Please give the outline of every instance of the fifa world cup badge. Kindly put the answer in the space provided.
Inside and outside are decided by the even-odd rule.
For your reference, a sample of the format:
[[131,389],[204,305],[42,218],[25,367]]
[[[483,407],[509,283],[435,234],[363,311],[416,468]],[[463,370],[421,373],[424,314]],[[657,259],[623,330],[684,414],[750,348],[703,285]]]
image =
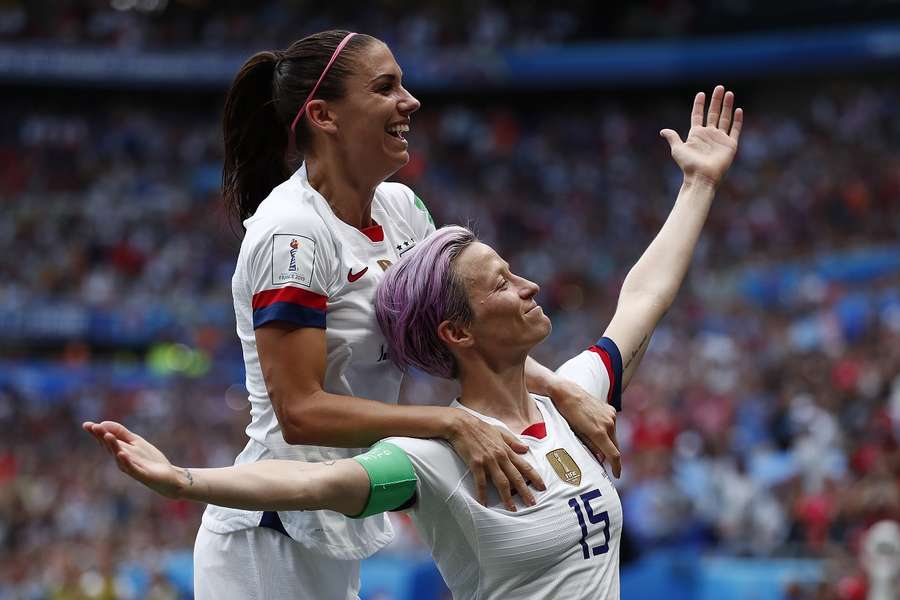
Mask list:
[[581,481],[581,472],[579,467],[565,449],[560,448],[547,453],[546,458],[562,481],[573,486],[578,486]]
[[289,284],[298,284],[306,287],[310,287],[316,255],[316,244],[314,240],[306,236],[298,234],[273,234],[272,239],[272,256],[271,260],[272,280],[271,284],[275,286]]

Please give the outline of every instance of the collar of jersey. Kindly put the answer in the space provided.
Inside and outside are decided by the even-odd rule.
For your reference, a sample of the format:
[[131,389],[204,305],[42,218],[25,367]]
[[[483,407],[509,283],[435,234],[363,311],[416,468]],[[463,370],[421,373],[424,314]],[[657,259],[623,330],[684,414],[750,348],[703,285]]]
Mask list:
[[547,436],[542,439],[531,436],[522,436],[517,432],[513,432],[505,423],[498,419],[481,413],[460,403],[458,397],[451,402],[450,407],[459,408],[466,411],[480,419],[488,423],[505,429],[518,437],[528,437],[540,441],[550,438],[550,432],[552,428],[549,417],[537,395],[530,394],[543,418],[545,426],[547,430]]
[[[360,235],[366,238],[372,245],[380,245],[384,243],[384,240],[378,241],[374,241],[363,231],[346,223],[337,217],[327,200],[316,190],[309,184],[307,170],[305,162],[303,162],[296,172],[292,175],[292,179],[296,178],[303,189],[314,195],[315,198],[320,199],[334,220],[340,223],[347,228],[355,231]],[[380,204],[378,201],[377,189],[371,206],[372,214],[374,220],[375,211],[380,209]]]

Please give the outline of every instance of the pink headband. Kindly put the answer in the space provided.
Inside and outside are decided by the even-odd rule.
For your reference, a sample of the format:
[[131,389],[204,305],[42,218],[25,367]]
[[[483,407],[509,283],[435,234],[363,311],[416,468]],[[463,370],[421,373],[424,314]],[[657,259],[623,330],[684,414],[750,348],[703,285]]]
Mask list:
[[351,31],[343,39],[336,48],[315,85],[296,115],[290,127],[293,136],[295,133],[295,129],[301,117],[305,114],[308,104],[313,98],[323,80],[340,53],[347,44],[356,33]]

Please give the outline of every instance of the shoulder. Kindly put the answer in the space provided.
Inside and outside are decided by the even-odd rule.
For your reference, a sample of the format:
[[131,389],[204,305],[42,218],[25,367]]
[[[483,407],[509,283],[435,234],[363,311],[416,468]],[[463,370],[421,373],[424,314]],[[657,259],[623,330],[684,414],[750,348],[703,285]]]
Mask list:
[[421,226],[429,226],[434,227],[434,222],[424,203],[413,190],[403,184],[395,182],[384,182],[378,186],[377,192],[384,209],[390,213],[397,216],[410,223],[415,223]]
[[427,439],[400,437],[392,437],[382,441],[388,442],[402,449],[410,459],[419,475],[428,480],[449,480],[456,474],[457,479],[462,477],[467,470],[465,464],[459,457],[448,442],[438,439]]
[[315,198],[305,190],[292,178],[277,186],[260,204],[255,213],[243,222],[246,230],[245,238],[254,239],[267,238],[273,234],[295,234],[307,236],[317,240],[329,239],[331,235],[329,227],[317,209]]
[[450,444],[442,440],[394,437],[383,440],[400,448],[406,454],[413,466],[418,482],[419,501],[417,505],[418,510],[431,511],[442,505],[444,500],[449,496],[468,472],[466,465],[457,455]]
[[381,198],[386,204],[400,208],[405,210],[414,205],[416,195],[409,187],[404,184],[397,182],[383,182],[377,186],[377,191]]
[[390,437],[381,441],[390,443],[402,449],[412,459],[416,459],[422,461],[427,461],[430,459],[437,459],[456,458],[456,454],[448,443],[439,439],[412,438],[406,437]]

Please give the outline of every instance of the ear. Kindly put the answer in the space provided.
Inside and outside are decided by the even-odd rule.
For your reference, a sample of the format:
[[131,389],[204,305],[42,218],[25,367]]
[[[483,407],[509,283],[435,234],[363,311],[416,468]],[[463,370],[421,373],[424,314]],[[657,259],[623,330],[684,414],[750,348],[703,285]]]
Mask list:
[[337,129],[335,114],[329,109],[327,101],[318,99],[309,102],[307,106],[305,118],[307,118],[312,128],[321,130],[328,133],[335,133]]
[[474,343],[474,338],[470,329],[448,320],[445,320],[439,324],[437,332],[440,340],[446,344],[451,350],[471,347]]

